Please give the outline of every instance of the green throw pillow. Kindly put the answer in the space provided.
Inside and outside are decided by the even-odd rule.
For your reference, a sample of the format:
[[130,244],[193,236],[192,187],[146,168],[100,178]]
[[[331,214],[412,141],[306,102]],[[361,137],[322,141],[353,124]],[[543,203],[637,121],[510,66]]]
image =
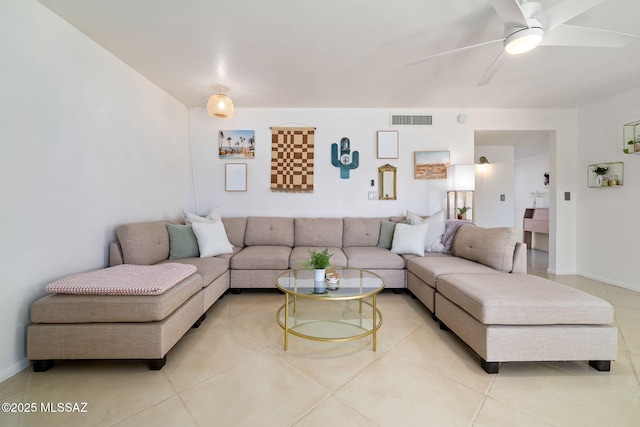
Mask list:
[[171,224],[167,224],[167,228],[169,233],[170,243],[170,254],[169,259],[173,259],[193,257],[199,257],[200,254],[197,239],[192,229],[192,225]]
[[[379,247],[387,249],[391,249],[392,247],[393,238],[395,230],[397,223],[390,221],[381,221],[380,236],[378,246]],[[409,224],[408,220],[404,220],[400,223]]]

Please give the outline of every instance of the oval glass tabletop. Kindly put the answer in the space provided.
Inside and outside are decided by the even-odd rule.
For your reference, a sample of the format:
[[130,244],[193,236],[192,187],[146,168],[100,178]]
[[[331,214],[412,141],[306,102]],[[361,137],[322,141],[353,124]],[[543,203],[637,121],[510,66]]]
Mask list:
[[333,299],[360,299],[380,292],[385,286],[384,280],[377,274],[367,270],[349,267],[331,267],[326,270],[327,275],[338,280],[314,281],[314,270],[294,269],[288,270],[279,275],[275,280],[276,287],[284,292],[294,295],[310,298]]

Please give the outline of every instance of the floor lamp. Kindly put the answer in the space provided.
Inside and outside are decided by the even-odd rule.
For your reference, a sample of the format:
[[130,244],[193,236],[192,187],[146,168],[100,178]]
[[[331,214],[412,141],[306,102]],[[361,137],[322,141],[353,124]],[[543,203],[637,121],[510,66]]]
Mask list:
[[463,219],[473,221],[474,217],[474,202],[475,180],[475,165],[454,165],[447,167],[447,205],[448,219]]

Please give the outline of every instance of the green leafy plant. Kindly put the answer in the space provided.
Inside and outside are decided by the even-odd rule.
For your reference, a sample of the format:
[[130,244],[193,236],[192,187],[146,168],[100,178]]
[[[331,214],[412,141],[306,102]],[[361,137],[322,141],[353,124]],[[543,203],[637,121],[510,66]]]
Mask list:
[[[626,144],[633,147],[635,145],[634,140],[629,140]],[[629,154],[631,149],[632,148],[627,148],[623,149],[623,152]]]
[[607,173],[608,169],[608,167],[598,166],[596,166],[593,171],[595,173],[598,175],[603,175]]
[[309,249],[309,258],[301,262],[301,266],[305,269],[311,270],[316,269],[324,269],[330,266],[330,258],[334,255],[328,253],[328,248],[325,248],[325,250],[318,252],[314,250]]
[[472,208],[468,207],[464,206],[466,207],[457,208],[459,212],[459,215],[463,215]]

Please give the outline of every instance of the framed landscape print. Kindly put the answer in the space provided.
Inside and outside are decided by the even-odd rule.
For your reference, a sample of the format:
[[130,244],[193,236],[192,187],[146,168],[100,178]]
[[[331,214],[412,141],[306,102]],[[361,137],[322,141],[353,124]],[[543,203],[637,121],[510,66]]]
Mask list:
[[247,191],[247,163],[227,163],[225,166],[225,191],[234,192],[240,192]]
[[219,154],[219,158],[230,159],[240,159],[255,158],[255,130],[220,130],[218,134]]
[[449,151],[414,151],[414,179],[446,179],[446,169],[450,161],[450,155]]

